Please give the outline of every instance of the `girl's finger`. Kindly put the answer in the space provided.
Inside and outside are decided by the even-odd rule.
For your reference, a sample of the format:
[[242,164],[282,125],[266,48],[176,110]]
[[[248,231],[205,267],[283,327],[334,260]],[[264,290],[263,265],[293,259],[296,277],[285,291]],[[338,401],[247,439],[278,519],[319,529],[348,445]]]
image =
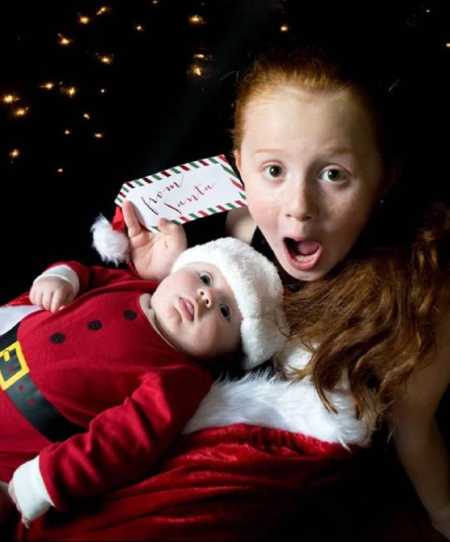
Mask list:
[[158,223],[158,227],[161,233],[162,233],[169,234],[167,233],[173,234],[184,227],[164,218],[160,218]]
[[125,223],[128,231],[128,235],[130,238],[139,235],[143,229],[137,218],[133,204],[130,201],[126,200],[123,205],[122,210]]

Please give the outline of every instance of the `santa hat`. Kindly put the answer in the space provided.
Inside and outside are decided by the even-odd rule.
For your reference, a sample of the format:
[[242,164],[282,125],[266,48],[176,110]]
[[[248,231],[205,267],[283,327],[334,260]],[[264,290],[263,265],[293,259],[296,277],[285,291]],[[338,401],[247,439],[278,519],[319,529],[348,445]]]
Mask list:
[[121,207],[116,207],[115,214],[111,224],[102,214],[98,217],[91,228],[93,240],[93,247],[96,249],[103,261],[107,262],[111,262],[117,265],[122,262],[128,261],[129,257],[129,240],[125,232],[125,223]]
[[283,287],[276,268],[268,259],[244,242],[229,237],[219,239],[188,249],[181,254],[175,262],[172,268],[172,272],[176,271],[190,263],[203,262],[216,266],[221,272],[234,294],[237,304],[242,316],[241,329],[241,340],[244,356],[243,365],[245,369],[251,369],[271,358],[274,354],[282,349],[286,341],[288,333],[288,327],[282,307]]

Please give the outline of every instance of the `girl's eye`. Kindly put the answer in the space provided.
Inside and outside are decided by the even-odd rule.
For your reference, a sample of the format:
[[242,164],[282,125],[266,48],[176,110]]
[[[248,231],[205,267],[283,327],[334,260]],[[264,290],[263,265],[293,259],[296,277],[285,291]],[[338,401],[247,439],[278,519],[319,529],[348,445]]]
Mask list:
[[321,174],[321,177],[325,180],[333,183],[342,182],[346,180],[347,176],[345,172],[340,169],[336,168],[325,169]]
[[210,286],[212,283],[212,278],[210,274],[205,272],[203,272],[199,274],[200,278],[200,279],[205,285]]
[[269,165],[264,168],[264,172],[267,177],[271,179],[276,179],[282,176],[283,172],[283,170],[282,166],[276,164],[273,164]]
[[230,307],[226,304],[222,304],[224,303],[220,304],[220,311],[222,315],[225,319],[229,321],[231,318],[231,312]]

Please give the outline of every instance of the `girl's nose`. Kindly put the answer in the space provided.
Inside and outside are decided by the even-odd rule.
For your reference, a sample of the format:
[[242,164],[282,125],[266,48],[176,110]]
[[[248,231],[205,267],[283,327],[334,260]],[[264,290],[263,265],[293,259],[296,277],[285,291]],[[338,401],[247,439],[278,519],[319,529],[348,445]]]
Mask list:
[[213,296],[210,288],[204,287],[203,287],[198,290],[198,298],[201,306],[203,306],[207,308],[211,308],[213,304]]
[[285,192],[285,213],[288,218],[292,218],[301,222],[309,221],[317,217],[319,213],[318,196],[308,180],[304,180],[302,179]]

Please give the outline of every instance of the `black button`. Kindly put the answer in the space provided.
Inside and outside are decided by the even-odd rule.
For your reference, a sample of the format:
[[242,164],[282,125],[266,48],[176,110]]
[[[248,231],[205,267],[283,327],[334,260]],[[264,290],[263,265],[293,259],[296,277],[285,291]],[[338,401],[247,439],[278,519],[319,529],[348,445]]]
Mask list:
[[137,314],[135,311],[131,310],[125,310],[123,313],[124,318],[127,320],[132,320],[136,319],[137,315]]
[[60,344],[64,342],[65,340],[65,335],[62,333],[55,333],[50,337],[50,341],[54,343],[55,344]]
[[94,331],[98,330],[102,328],[102,324],[101,321],[97,320],[91,320],[87,325],[88,329],[90,330],[94,330]]

